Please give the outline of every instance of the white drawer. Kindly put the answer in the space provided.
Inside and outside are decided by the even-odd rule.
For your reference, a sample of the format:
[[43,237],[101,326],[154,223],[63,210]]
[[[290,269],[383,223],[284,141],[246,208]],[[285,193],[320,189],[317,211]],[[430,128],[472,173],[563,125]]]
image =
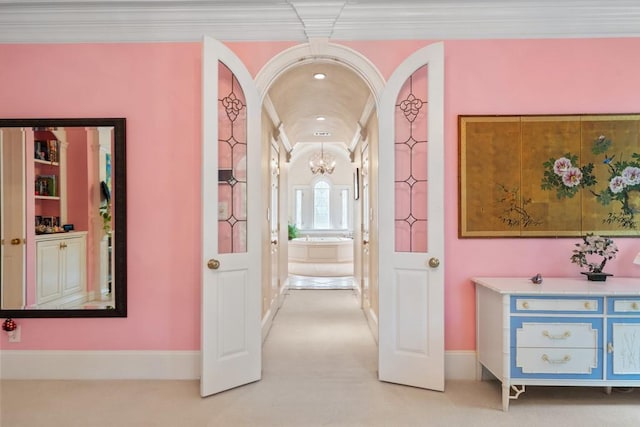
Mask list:
[[522,369],[522,374],[591,374],[592,370],[596,369],[598,361],[598,349],[553,348],[516,348],[516,366]]
[[583,323],[579,322],[571,323],[564,322],[560,323],[542,322],[523,322],[521,326],[516,329],[516,341],[515,345],[519,348],[522,347],[534,347],[557,348],[561,347],[584,348],[594,348],[598,347],[598,330],[593,328],[592,323]]
[[596,298],[586,298],[566,299],[519,297],[515,299],[515,309],[522,312],[533,311],[556,312],[579,312],[596,313],[599,309],[599,300]]
[[613,309],[614,313],[622,313],[631,314],[636,313],[640,315],[640,298],[631,298],[627,299],[615,299],[613,302]]

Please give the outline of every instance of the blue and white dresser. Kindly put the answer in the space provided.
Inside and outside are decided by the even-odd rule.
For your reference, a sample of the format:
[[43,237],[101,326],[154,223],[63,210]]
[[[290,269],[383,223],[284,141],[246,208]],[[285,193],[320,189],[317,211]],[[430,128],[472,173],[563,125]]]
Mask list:
[[536,285],[527,278],[491,278],[480,277],[472,279],[476,287],[477,354],[477,379],[482,379],[485,369],[502,382],[502,405],[504,411],[508,411],[510,400],[518,398],[525,390],[525,385],[568,386],[604,386],[609,393],[612,387],[640,387],[640,278],[610,278],[605,282],[591,282],[583,278],[545,278],[542,284]]

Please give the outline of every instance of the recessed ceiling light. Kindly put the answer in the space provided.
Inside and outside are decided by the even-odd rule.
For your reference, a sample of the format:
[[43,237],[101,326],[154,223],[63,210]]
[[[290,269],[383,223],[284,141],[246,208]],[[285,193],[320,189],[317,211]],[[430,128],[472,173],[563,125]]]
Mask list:
[[316,119],[318,121],[324,121],[327,119],[323,116],[317,116]]
[[315,73],[313,76],[314,78],[318,80],[322,80],[326,78],[326,74],[322,73]]

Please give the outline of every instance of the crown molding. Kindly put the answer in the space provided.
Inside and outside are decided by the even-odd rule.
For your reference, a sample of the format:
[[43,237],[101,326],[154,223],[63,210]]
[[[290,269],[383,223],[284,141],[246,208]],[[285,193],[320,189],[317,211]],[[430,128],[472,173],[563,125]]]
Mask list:
[[375,0],[314,1],[310,0],[236,0],[232,2],[217,0],[0,0],[0,43],[125,42],[200,41],[205,34],[222,41],[293,41],[304,42],[314,38],[325,38],[333,40],[358,40],[528,38],[640,37],[640,2],[635,0],[489,0],[480,2],[475,0],[396,0],[385,3]]

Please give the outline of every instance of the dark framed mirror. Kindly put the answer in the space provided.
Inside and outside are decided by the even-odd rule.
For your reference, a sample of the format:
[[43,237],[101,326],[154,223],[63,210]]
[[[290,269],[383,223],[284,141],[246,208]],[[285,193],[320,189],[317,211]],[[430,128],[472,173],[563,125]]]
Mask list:
[[122,118],[87,118],[47,119],[0,119],[0,318],[49,317],[127,317],[126,128],[126,120]]

